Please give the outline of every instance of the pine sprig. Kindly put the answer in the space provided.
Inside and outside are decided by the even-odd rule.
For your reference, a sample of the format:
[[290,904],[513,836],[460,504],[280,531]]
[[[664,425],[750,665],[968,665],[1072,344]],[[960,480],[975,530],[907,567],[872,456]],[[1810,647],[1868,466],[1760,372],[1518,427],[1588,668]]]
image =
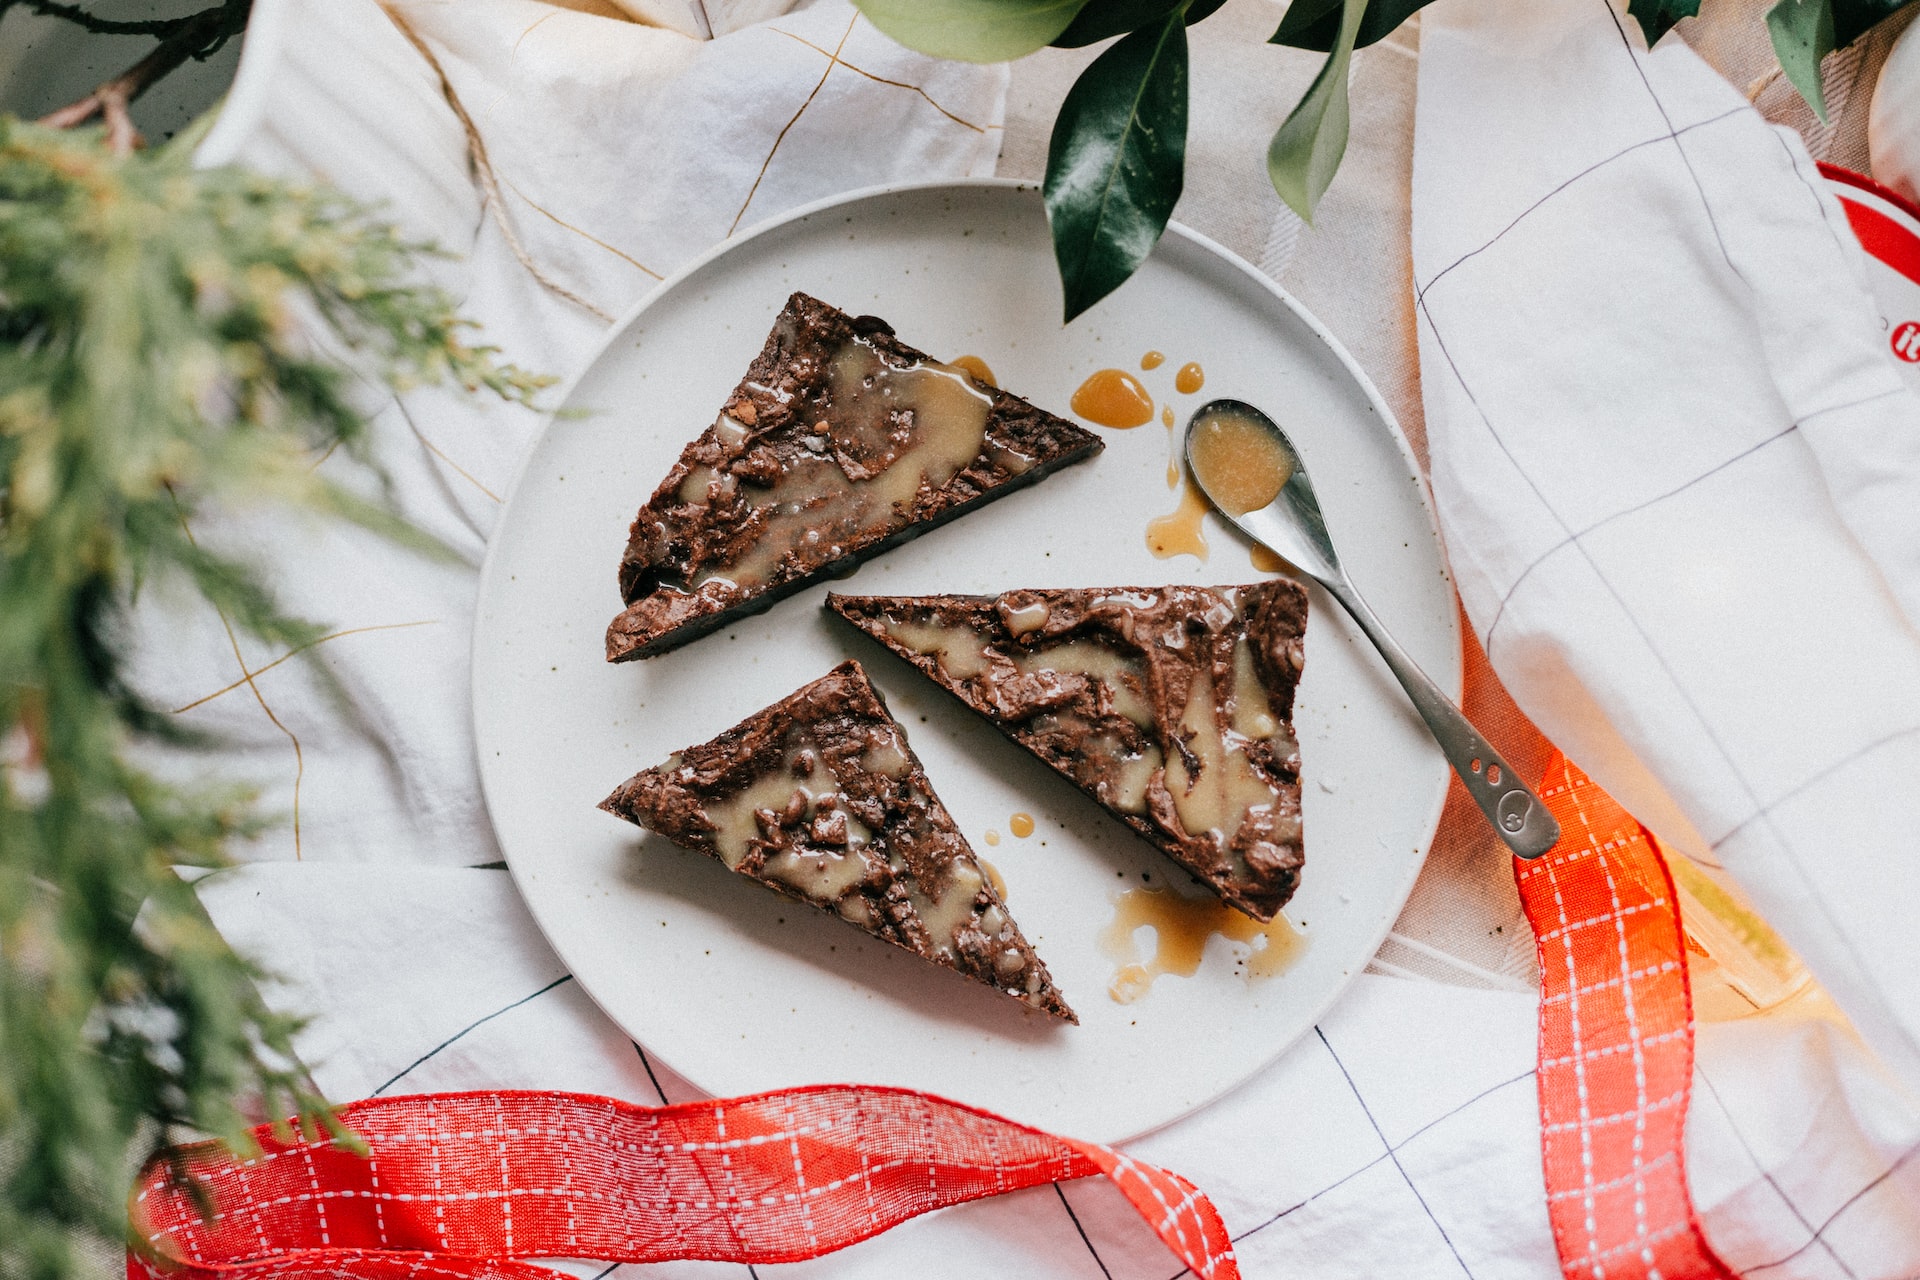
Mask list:
[[414,284],[422,251],[340,195],[232,169],[194,170],[183,142],[150,154],[115,156],[97,131],[67,133],[0,118],[0,1280],[51,1280],[79,1273],[88,1243],[120,1245],[129,1160],[183,1138],[212,1134],[242,1145],[255,1118],[294,1115],[323,1128],[334,1124],[291,1051],[297,1022],[269,1011],[256,990],[257,971],[218,936],[176,867],[220,867],[228,841],[264,824],[247,793],[180,789],[134,763],[142,743],[180,734],[125,681],[130,600],[144,582],[188,582],[240,632],[289,648],[312,642],[321,628],[283,613],[252,566],[194,541],[193,518],[203,507],[300,506],[422,542],[385,508],[321,474],[315,460],[334,449],[370,467],[367,426],[348,393],[365,376],[397,386],[446,381],[526,404],[546,381],[497,362],[440,292]]

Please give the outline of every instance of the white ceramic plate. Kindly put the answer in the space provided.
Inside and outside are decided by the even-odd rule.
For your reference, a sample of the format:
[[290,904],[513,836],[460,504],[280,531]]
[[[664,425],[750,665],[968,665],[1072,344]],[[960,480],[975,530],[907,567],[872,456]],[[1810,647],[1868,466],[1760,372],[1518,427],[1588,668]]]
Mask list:
[[[1031,187],[991,182],[884,190],[805,210],[727,245],[667,283],[619,326],[571,392],[526,465],[494,539],[483,579],[474,640],[474,711],[487,803],[519,888],[557,952],[611,1019],[695,1084],[722,1096],[805,1083],[857,1081],[912,1086],[1082,1138],[1116,1141],[1166,1124],[1233,1088],[1301,1036],[1373,954],[1409,892],[1446,795],[1447,768],[1397,687],[1333,603],[1315,589],[1296,718],[1303,760],[1307,861],[1302,889],[1286,910],[1309,943],[1285,974],[1252,984],[1234,966],[1247,948],[1215,937],[1193,978],[1166,977],[1130,1006],[1108,997],[1115,966],[1097,946],[1119,889],[1178,878],[1171,863],[904,664],[823,612],[824,584],[664,657],[614,667],[603,661],[603,628],[620,606],[614,574],[630,520],[691,437],[710,423],[793,289],[890,320],[905,341],[942,357],[983,356],[1005,387],[1059,413],[1088,374],[1162,350],[1167,363],[1140,377],[1181,419],[1213,395],[1250,399],[1288,427],[1311,468],[1333,535],[1363,592],[1426,669],[1457,689],[1461,660],[1456,618],[1430,513],[1408,449],[1373,386],[1314,318],[1248,265],[1177,225],[1127,286],[1067,327],[1040,198]],[[629,774],[723,730],[852,655],[868,667],[965,835],[1005,876],[1010,908],[1083,1021],[1064,1027],[596,810],[596,803]],[[1017,587],[1257,581],[1246,547],[1209,516],[1210,559],[1155,559],[1144,545],[1145,524],[1177,505],[1166,479],[1170,434],[1156,423],[1104,434],[1107,451],[868,563],[836,589],[867,593],[992,592]],[[1199,395],[1174,394],[1175,369],[1193,359],[1206,371]],[[1017,810],[1037,819],[1031,838],[1006,835]]]

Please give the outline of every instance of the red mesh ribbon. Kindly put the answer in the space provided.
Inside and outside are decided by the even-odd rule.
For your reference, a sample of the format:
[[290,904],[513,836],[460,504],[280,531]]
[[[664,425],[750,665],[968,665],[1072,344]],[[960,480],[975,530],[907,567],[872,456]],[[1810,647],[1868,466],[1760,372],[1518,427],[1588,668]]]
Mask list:
[[284,1141],[262,1128],[260,1156],[238,1160],[213,1143],[180,1153],[214,1213],[158,1164],[146,1172],[135,1197],[129,1278],[323,1280],[554,1280],[556,1273],[515,1259],[572,1258],[633,1262],[697,1259],[769,1264],[813,1258],[876,1234],[928,1210],[1031,1186],[1101,1174],[1110,1178],[1179,1259],[1206,1280],[1238,1280],[1231,1242],[1214,1206],[1187,1180],[1104,1147],[1060,1138],[976,1110],[907,1090],[862,1086],[819,1086],[656,1109],[589,1095],[502,1091],[378,1099],[346,1106],[341,1118],[371,1149],[366,1157],[319,1141]]
[[1548,769],[1542,796],[1564,831],[1553,852],[1533,862],[1514,860],[1519,893],[1535,934],[1542,976],[1538,1080],[1545,1179],[1556,1242],[1566,1280],[1732,1279],[1704,1238],[1685,1180],[1683,1137],[1692,1076],[1693,1019],[1682,929],[1671,876],[1649,833],[1582,772],[1560,757]]
[[[1176,1256],[1206,1280],[1239,1276],[1227,1232],[1213,1206],[1186,1180],[1103,1147],[1064,1139],[913,1091],[864,1086],[822,1086],[655,1109],[582,1094],[491,1092],[380,1099],[346,1106],[341,1118],[369,1144],[370,1157],[260,1131],[261,1155],[240,1161],[210,1143],[179,1153],[213,1212],[157,1164],[135,1196],[130,1278],[305,1280],[551,1280],[555,1273],[517,1259],[568,1257],[633,1262],[697,1259],[773,1263],[819,1257],[935,1208],[1036,1185],[1102,1174],[1109,1176]],[[1543,1161],[1553,1230],[1567,1280],[1731,1280],[1704,1238],[1685,1183],[1683,1136],[1692,1074],[1692,1012],[1681,926],[1670,875],[1648,833],[1576,767],[1556,758],[1541,793],[1565,834],[1546,858],[1514,864],[1519,891],[1538,942],[1543,984],[1538,1058]]]

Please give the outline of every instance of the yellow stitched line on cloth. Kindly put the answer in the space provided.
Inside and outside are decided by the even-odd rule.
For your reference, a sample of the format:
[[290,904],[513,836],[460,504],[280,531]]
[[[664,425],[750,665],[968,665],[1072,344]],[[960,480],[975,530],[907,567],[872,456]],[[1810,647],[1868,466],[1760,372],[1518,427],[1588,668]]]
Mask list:
[[524,30],[516,40],[510,51],[510,64],[517,56],[518,48],[531,33],[541,25],[552,18],[558,16],[561,10],[556,9],[536,20]]
[[[292,825],[295,847],[296,860],[302,860],[300,824],[300,796],[304,773],[304,757],[299,739],[278,717],[266,701],[254,681],[254,672],[249,670],[237,641],[237,636],[225,611],[215,606],[236,660],[243,674],[240,683],[246,684],[270,722],[286,736],[292,744],[296,759],[296,770],[292,806]],[[174,500],[183,530],[190,544],[198,547],[185,513],[175,496]]]
[[226,686],[187,704],[173,709],[172,714],[181,714],[195,709],[249,683],[252,677],[263,675],[301,653],[336,639],[365,633],[416,627],[435,624],[440,620],[434,619],[395,624],[381,624],[343,630],[327,634],[291,649],[279,657]]
[[800,107],[778,134],[727,234],[731,236],[738,227],[753,199],[776,153],[790,130],[806,111],[826,82],[835,66],[842,65],[839,55],[860,17],[857,11],[850,21],[819,80]]
[[496,503],[502,503],[503,499],[459,464],[423,433],[417,426],[401,400],[396,396],[394,403],[400,408],[403,417],[419,441],[432,453],[483,494]]
[[391,403],[416,437],[428,450],[464,479],[495,503],[502,503],[503,499],[462,466],[436,444],[419,428],[402,395],[394,394]]
[[615,255],[656,280],[663,280],[664,276],[616,247],[555,215],[537,203],[508,178],[500,178],[502,182],[534,210],[557,225],[586,239],[597,246]]
[[927,94],[921,86],[880,76],[838,57],[838,55],[796,34],[777,27],[769,27],[772,31],[785,36],[827,57],[834,63],[876,82],[909,90],[917,94],[936,110],[954,122],[978,133],[986,133],[987,127],[975,124],[948,110]]
[[504,502],[501,498],[474,476],[462,467],[416,428],[414,433],[430,451],[487,497],[496,503]]
[[555,281],[540,268],[526,251],[505,212],[505,205],[481,134],[459,98],[437,57],[395,6],[382,0],[382,9],[400,32],[420,54],[437,77],[444,98],[463,127],[468,141],[470,158],[491,215],[520,264],[546,289],[609,323],[615,318],[585,298]]

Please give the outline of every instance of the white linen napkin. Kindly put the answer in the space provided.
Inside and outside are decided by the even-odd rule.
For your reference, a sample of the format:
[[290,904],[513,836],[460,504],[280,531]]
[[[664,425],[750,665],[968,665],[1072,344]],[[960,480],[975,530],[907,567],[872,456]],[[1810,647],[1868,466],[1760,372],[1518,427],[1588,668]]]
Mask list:
[[[1127,1149],[1195,1180],[1222,1211],[1248,1278],[1555,1280],[1560,1274],[1544,1206],[1534,1074],[1537,1005],[1534,996],[1364,975],[1310,1036],[1236,1092]],[[574,1089],[645,1102],[697,1099],[699,1091],[607,1022],[547,948],[504,871],[442,867],[261,863],[214,874],[200,894],[222,934],[284,975],[266,994],[274,1007],[316,1014],[297,1044],[321,1086],[336,1099],[484,1088]],[[1736,1269],[1772,1280],[1899,1280],[1920,1270],[1920,1218],[1913,1193],[1887,1165],[1920,1140],[1920,1123],[1865,1055],[1828,1021],[1802,1016],[1703,1026],[1687,1147],[1691,1182],[1708,1236]],[[760,1276],[1064,1280],[1169,1280],[1178,1266],[1109,1184],[1096,1180],[943,1210],[817,1262],[756,1268]],[[619,1268],[623,1276],[741,1276],[744,1268],[692,1263]]]
[[[391,9],[433,53],[438,73],[373,0],[265,0],[256,9],[235,90],[201,157],[317,176],[380,206],[406,231],[457,253],[432,269],[491,341],[528,370],[571,375],[611,321],[669,274],[737,229],[834,192],[892,181],[990,174],[997,154],[1006,69],[933,62],[905,51],[836,0],[710,42],[527,0],[394,4]],[[142,600],[149,642],[139,646],[135,680],[156,701],[230,746],[187,764],[258,785],[265,804],[292,817],[254,852],[261,857],[382,860],[467,865],[498,860],[473,761],[466,654],[479,561],[523,455],[543,423],[538,413],[432,388],[397,399],[369,395],[377,448],[404,514],[459,552],[460,564],[435,563],[351,530],[240,513],[198,532],[255,553],[288,610],[338,629],[315,653],[349,692],[353,714],[344,718],[305,665],[230,638],[221,619],[155,592]],[[447,93],[453,95],[485,148],[483,169]]]
[[[571,1089],[680,1101],[694,1090],[605,1021],[545,945],[513,890],[480,807],[468,711],[466,648],[478,560],[538,417],[436,391],[374,406],[378,445],[406,512],[462,552],[463,563],[439,566],[353,533],[255,514],[209,519],[204,536],[246,540],[294,609],[340,628],[315,653],[348,692],[344,712],[296,661],[231,642],[220,621],[186,600],[143,599],[142,687],[234,745],[190,766],[253,780],[299,820],[251,850],[255,863],[208,878],[201,894],[222,932],[281,976],[268,999],[313,1018],[299,1046],[333,1097],[479,1087]],[[614,314],[731,230],[810,198],[879,181],[991,172],[1005,93],[1005,70],[931,63],[892,46],[837,0],[707,43],[523,0],[396,6],[432,63],[367,0],[261,0],[230,108],[205,154],[333,180],[461,255],[434,270],[515,361],[569,374]],[[1196,1179],[1226,1214],[1248,1275],[1556,1277],[1539,1170],[1532,996],[1368,978],[1297,1048],[1227,1099],[1133,1146]],[[1711,1237],[1767,1277],[1892,1277],[1920,1272],[1914,1191],[1885,1167],[1920,1139],[1920,1124],[1856,1049],[1818,1020],[1773,1021],[1700,1033],[1705,1079],[1689,1136],[1694,1181]],[[757,1272],[828,1276],[1168,1277],[1175,1264],[1111,1190],[1085,1182],[935,1214],[825,1260]],[[739,1275],[744,1268],[692,1262],[650,1269],[663,1277]],[[486,172],[443,88],[441,75],[485,145]]]
[[[1675,848],[1736,878],[1910,1087],[1920,1083],[1920,950],[1909,922],[1920,901],[1914,836],[1920,801],[1920,405],[1887,355],[1857,244],[1794,133],[1770,126],[1678,39],[1646,55],[1634,25],[1601,0],[1555,5],[1444,0],[1424,16],[1414,175],[1414,272],[1433,488],[1465,605],[1505,685],[1545,732]],[[1704,1028],[1699,1059],[1712,1085],[1695,1101],[1690,1137],[1697,1145],[1733,1075],[1800,1076],[1834,1103],[1804,1142],[1866,1137],[1873,1156],[1856,1176],[1830,1160],[1812,1182],[1744,1191],[1811,1223],[1847,1182],[1909,1222],[1920,1194],[1908,1092],[1883,1095],[1899,1122],[1832,1085],[1844,1041],[1814,1025],[1750,1058],[1777,1024]],[[1716,1213],[1721,1247],[1745,1254],[1749,1239]],[[1723,1193],[1703,1163],[1693,1181],[1706,1209]],[[1780,1136],[1744,1135],[1760,1152]]]
[[1910,925],[1920,906],[1920,479],[1920,406],[1887,355],[1856,241],[1794,134],[1770,126],[1678,39],[1641,55],[1632,25],[1601,0],[1559,5],[1445,0],[1425,18],[1415,156],[1414,271],[1434,489],[1464,603],[1503,681],[1546,734],[1664,838],[1704,864],[1731,872],[1897,1070],[1920,1086],[1920,935]]

